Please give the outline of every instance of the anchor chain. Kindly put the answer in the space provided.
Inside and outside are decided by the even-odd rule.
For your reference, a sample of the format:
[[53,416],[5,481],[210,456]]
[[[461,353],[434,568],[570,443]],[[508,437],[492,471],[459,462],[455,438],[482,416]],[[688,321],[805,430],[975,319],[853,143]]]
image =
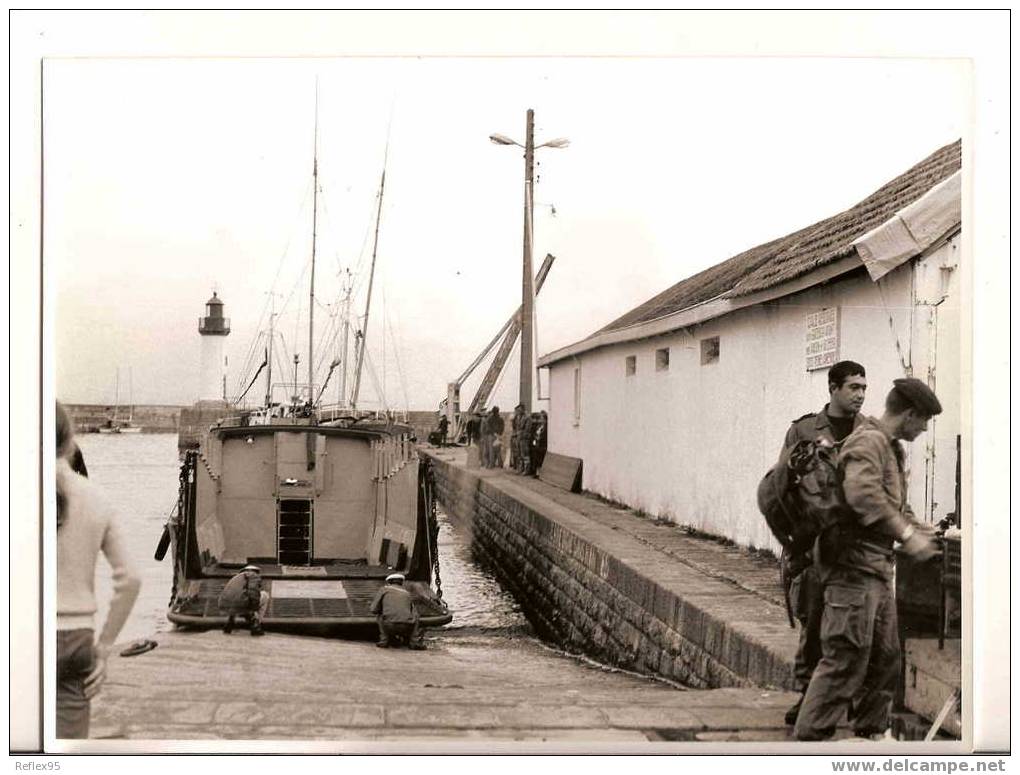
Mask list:
[[425,487],[426,507],[428,511],[428,525],[431,546],[433,547],[433,574],[435,582],[437,597],[442,601],[442,585],[438,545],[439,528],[435,495],[435,486],[433,470],[430,462],[426,465]]
[[[186,489],[188,481],[189,465],[182,465],[179,476],[179,487],[176,514],[177,520],[171,515],[168,523],[174,542],[175,548],[180,546],[179,540],[178,529],[183,512]],[[173,575],[169,605],[172,606],[176,599],[179,571],[178,552],[174,551],[172,558],[173,568]]]

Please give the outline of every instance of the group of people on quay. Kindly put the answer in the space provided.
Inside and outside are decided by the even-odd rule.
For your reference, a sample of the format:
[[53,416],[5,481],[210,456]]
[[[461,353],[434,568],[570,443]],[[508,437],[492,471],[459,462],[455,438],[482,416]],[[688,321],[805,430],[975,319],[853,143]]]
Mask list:
[[865,367],[850,360],[833,364],[828,374],[829,400],[819,413],[812,412],[794,420],[785,438],[777,467],[787,467],[799,444],[810,441],[835,451],[845,506],[838,520],[824,528],[807,548],[783,557],[793,581],[790,590],[792,609],[801,626],[795,662],[795,676],[802,696],[784,717],[799,741],[832,739],[838,725],[848,719],[857,738],[882,739],[890,736],[891,710],[901,668],[901,652],[894,577],[895,550],[916,562],[922,562],[938,554],[934,527],[918,521],[908,503],[902,442],[911,442],[926,430],[929,420],[943,411],[937,396],[924,382],[915,378],[897,378],[885,399],[883,414],[877,419],[860,414],[867,387]]
[[[842,501],[840,519],[823,526],[810,544],[784,554],[793,612],[801,627],[794,672],[802,698],[785,714],[797,740],[828,740],[847,718],[857,736],[871,739],[889,736],[892,704],[902,665],[894,576],[896,553],[921,563],[939,552],[934,527],[918,521],[907,501],[904,442],[916,440],[943,409],[934,392],[918,378],[897,378],[886,396],[882,416],[875,418],[860,414],[867,388],[865,366],[852,361],[839,361],[828,372],[828,403],[792,422],[773,471],[793,468],[792,461],[805,441],[829,449],[837,462]],[[90,701],[103,685],[108,656],[135,603],[141,582],[131,562],[116,512],[88,476],[67,411],[56,403],[57,632],[56,647],[57,737],[88,737]],[[419,622],[398,574],[392,574],[373,602],[372,611],[379,616],[380,646],[423,648]],[[535,476],[546,454],[548,417],[544,411],[529,413],[521,403],[511,417],[509,467],[517,474]],[[227,585],[220,603],[228,633],[239,616],[255,636],[261,633],[261,620],[267,601],[257,566],[247,566]],[[506,428],[497,406],[471,416],[464,427],[467,442],[479,448],[482,467],[504,468],[503,442]],[[101,551],[113,569],[113,594],[103,626],[96,635],[95,569]],[[443,442],[448,430],[439,423]]]
[[[469,446],[476,446],[479,450],[480,465],[484,468],[505,468],[509,463],[509,469],[521,475],[536,476],[543,463],[547,449],[548,427],[548,415],[544,410],[528,413],[523,404],[518,404],[510,421],[511,434],[509,444],[509,461],[504,454],[504,439],[506,424],[497,405],[487,412],[477,412],[470,415],[464,426],[464,439]],[[437,436],[444,444],[448,425],[444,415],[439,421]]]

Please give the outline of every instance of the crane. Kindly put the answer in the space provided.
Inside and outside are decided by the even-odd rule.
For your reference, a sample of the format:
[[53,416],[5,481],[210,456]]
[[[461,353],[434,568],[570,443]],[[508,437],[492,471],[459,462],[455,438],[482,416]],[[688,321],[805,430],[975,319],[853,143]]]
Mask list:
[[[448,390],[445,402],[445,412],[450,428],[454,431],[451,438],[458,439],[463,429],[460,410],[460,387],[498,342],[502,341],[465,415],[470,415],[484,406],[496,384],[521,331],[522,304],[514,313],[484,349],[455,381],[448,383]],[[538,294],[550,270],[555,258],[552,254],[547,254],[535,278],[535,293]]]

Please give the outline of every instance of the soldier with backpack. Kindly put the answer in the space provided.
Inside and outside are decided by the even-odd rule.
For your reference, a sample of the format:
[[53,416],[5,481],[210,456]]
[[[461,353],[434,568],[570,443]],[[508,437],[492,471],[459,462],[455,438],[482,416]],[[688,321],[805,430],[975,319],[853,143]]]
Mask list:
[[[853,361],[845,360],[832,365],[828,373],[829,402],[817,413],[810,413],[794,420],[786,435],[780,460],[788,460],[798,442],[815,442],[820,439],[834,446],[842,442],[863,419],[859,412],[864,400],[867,385],[865,367]],[[790,553],[784,553],[786,576],[789,581],[789,596],[792,612],[801,625],[798,647],[794,667],[794,674],[801,697],[785,714],[785,724],[794,725],[814,669],[821,657],[820,627],[823,607],[822,587],[812,560],[811,543]]]
[[817,540],[816,565],[823,588],[824,608],[821,621],[822,656],[813,674],[796,722],[795,733],[798,740],[828,740],[851,709],[854,734],[860,737],[880,738],[888,733],[892,701],[900,670],[900,648],[894,584],[894,542],[900,543],[900,552],[920,562],[938,553],[930,527],[917,523],[906,499],[906,482],[902,441],[912,441],[926,430],[929,419],[943,410],[935,394],[924,382],[914,378],[895,379],[880,419],[866,418],[844,442],[837,458],[847,512],[842,519],[826,527]]

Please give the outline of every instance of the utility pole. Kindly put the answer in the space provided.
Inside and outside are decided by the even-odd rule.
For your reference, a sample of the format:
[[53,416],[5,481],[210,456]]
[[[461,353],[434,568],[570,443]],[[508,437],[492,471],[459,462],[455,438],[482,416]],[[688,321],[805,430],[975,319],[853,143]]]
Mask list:
[[308,400],[313,402],[314,396],[314,329],[315,275],[316,244],[318,177],[317,164],[318,83],[316,78],[315,121],[313,151],[313,207],[312,230],[311,262],[309,296],[309,313]]
[[[501,134],[490,134],[489,139],[497,145],[512,145],[525,148],[524,225],[522,287],[521,326],[520,402],[529,413],[533,409],[534,351],[535,345],[534,322],[534,300],[535,294],[532,270],[533,224],[534,154],[536,148],[534,138],[534,110],[528,109],[527,114],[525,145]],[[536,147],[566,148],[569,144],[568,138],[557,138],[542,143]]]
[[533,355],[534,305],[534,289],[532,265],[533,166],[534,156],[534,111],[530,108],[527,112],[525,153],[524,222],[522,309],[520,381],[520,403],[524,405],[525,411],[530,414],[532,409],[534,359]]

